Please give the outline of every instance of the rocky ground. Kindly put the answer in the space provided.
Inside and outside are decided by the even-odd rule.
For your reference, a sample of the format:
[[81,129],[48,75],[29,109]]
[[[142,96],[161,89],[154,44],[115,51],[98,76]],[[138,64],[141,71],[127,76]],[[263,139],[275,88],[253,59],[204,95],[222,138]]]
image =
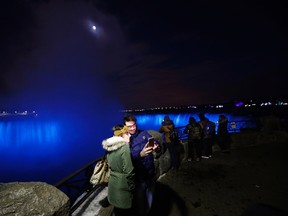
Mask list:
[[219,152],[215,152],[212,158],[203,160],[200,162],[192,162],[184,161],[177,172],[170,171],[159,179],[155,192],[155,201],[150,215],[173,216],[237,216],[243,215],[247,216],[262,215],[288,215],[288,175],[286,167],[288,159],[287,155],[288,147],[288,143],[283,144],[266,144],[236,149],[232,150],[230,154],[226,154]]

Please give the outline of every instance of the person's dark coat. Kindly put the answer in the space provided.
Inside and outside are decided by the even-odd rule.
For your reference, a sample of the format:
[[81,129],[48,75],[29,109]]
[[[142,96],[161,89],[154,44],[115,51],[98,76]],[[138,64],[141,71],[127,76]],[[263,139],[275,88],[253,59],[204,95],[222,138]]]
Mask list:
[[145,179],[150,179],[155,176],[155,172],[154,157],[152,153],[147,156],[143,158],[140,155],[140,153],[148,141],[148,137],[152,137],[148,132],[144,130],[137,135],[137,137],[134,137],[131,143],[131,148],[132,160],[135,167],[135,169],[136,177],[145,181]]

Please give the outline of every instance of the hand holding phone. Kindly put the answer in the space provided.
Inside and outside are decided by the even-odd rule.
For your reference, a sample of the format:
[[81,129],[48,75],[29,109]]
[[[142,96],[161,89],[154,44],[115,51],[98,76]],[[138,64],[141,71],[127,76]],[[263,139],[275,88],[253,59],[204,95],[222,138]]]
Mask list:
[[154,137],[150,137],[149,139],[148,137],[148,144],[149,142],[148,147],[154,147],[154,143],[155,141]]

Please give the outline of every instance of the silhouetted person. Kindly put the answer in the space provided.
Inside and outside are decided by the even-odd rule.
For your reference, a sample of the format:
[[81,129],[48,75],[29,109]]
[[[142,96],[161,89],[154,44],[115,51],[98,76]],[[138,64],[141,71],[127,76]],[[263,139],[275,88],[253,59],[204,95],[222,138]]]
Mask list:
[[208,158],[212,157],[212,147],[215,140],[215,123],[211,121],[206,117],[205,117],[204,113],[199,113],[199,118],[200,120],[199,124],[200,124],[203,131],[203,135],[202,146],[203,144],[202,158],[208,159]]
[[230,151],[231,138],[227,128],[228,124],[228,120],[225,115],[220,115],[219,118],[218,122],[217,139],[218,144],[220,148],[223,153],[229,153]]
[[194,160],[195,155],[196,153],[196,161],[200,161],[201,157],[202,147],[202,138],[203,134],[202,129],[199,123],[197,123],[194,117],[190,117],[189,120],[189,124],[185,126],[184,133],[188,134],[188,161]]
[[170,136],[170,132],[175,128],[175,126],[173,122],[169,117],[170,116],[165,116],[161,126],[160,125],[159,131],[160,133],[164,133],[164,142],[168,150],[170,155],[171,163],[172,170],[177,170],[179,167],[179,158],[177,144],[178,140],[172,140]]

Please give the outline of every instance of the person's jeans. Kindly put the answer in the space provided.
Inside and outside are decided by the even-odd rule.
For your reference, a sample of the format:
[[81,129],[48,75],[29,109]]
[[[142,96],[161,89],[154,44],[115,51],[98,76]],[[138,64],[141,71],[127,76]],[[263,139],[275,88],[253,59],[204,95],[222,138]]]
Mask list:
[[147,215],[151,208],[153,200],[154,188],[154,183],[152,179],[151,180],[141,181],[137,181],[136,184],[135,192],[133,200],[133,212],[138,216]]
[[196,154],[196,158],[199,158],[200,159],[202,155],[202,141],[199,139],[192,139],[194,140],[190,139],[192,140],[188,140],[188,158],[194,159],[195,154]]
[[178,151],[177,144],[173,143],[166,143],[166,145],[168,149],[170,155],[171,163],[172,168],[177,169],[179,168],[179,164]]

